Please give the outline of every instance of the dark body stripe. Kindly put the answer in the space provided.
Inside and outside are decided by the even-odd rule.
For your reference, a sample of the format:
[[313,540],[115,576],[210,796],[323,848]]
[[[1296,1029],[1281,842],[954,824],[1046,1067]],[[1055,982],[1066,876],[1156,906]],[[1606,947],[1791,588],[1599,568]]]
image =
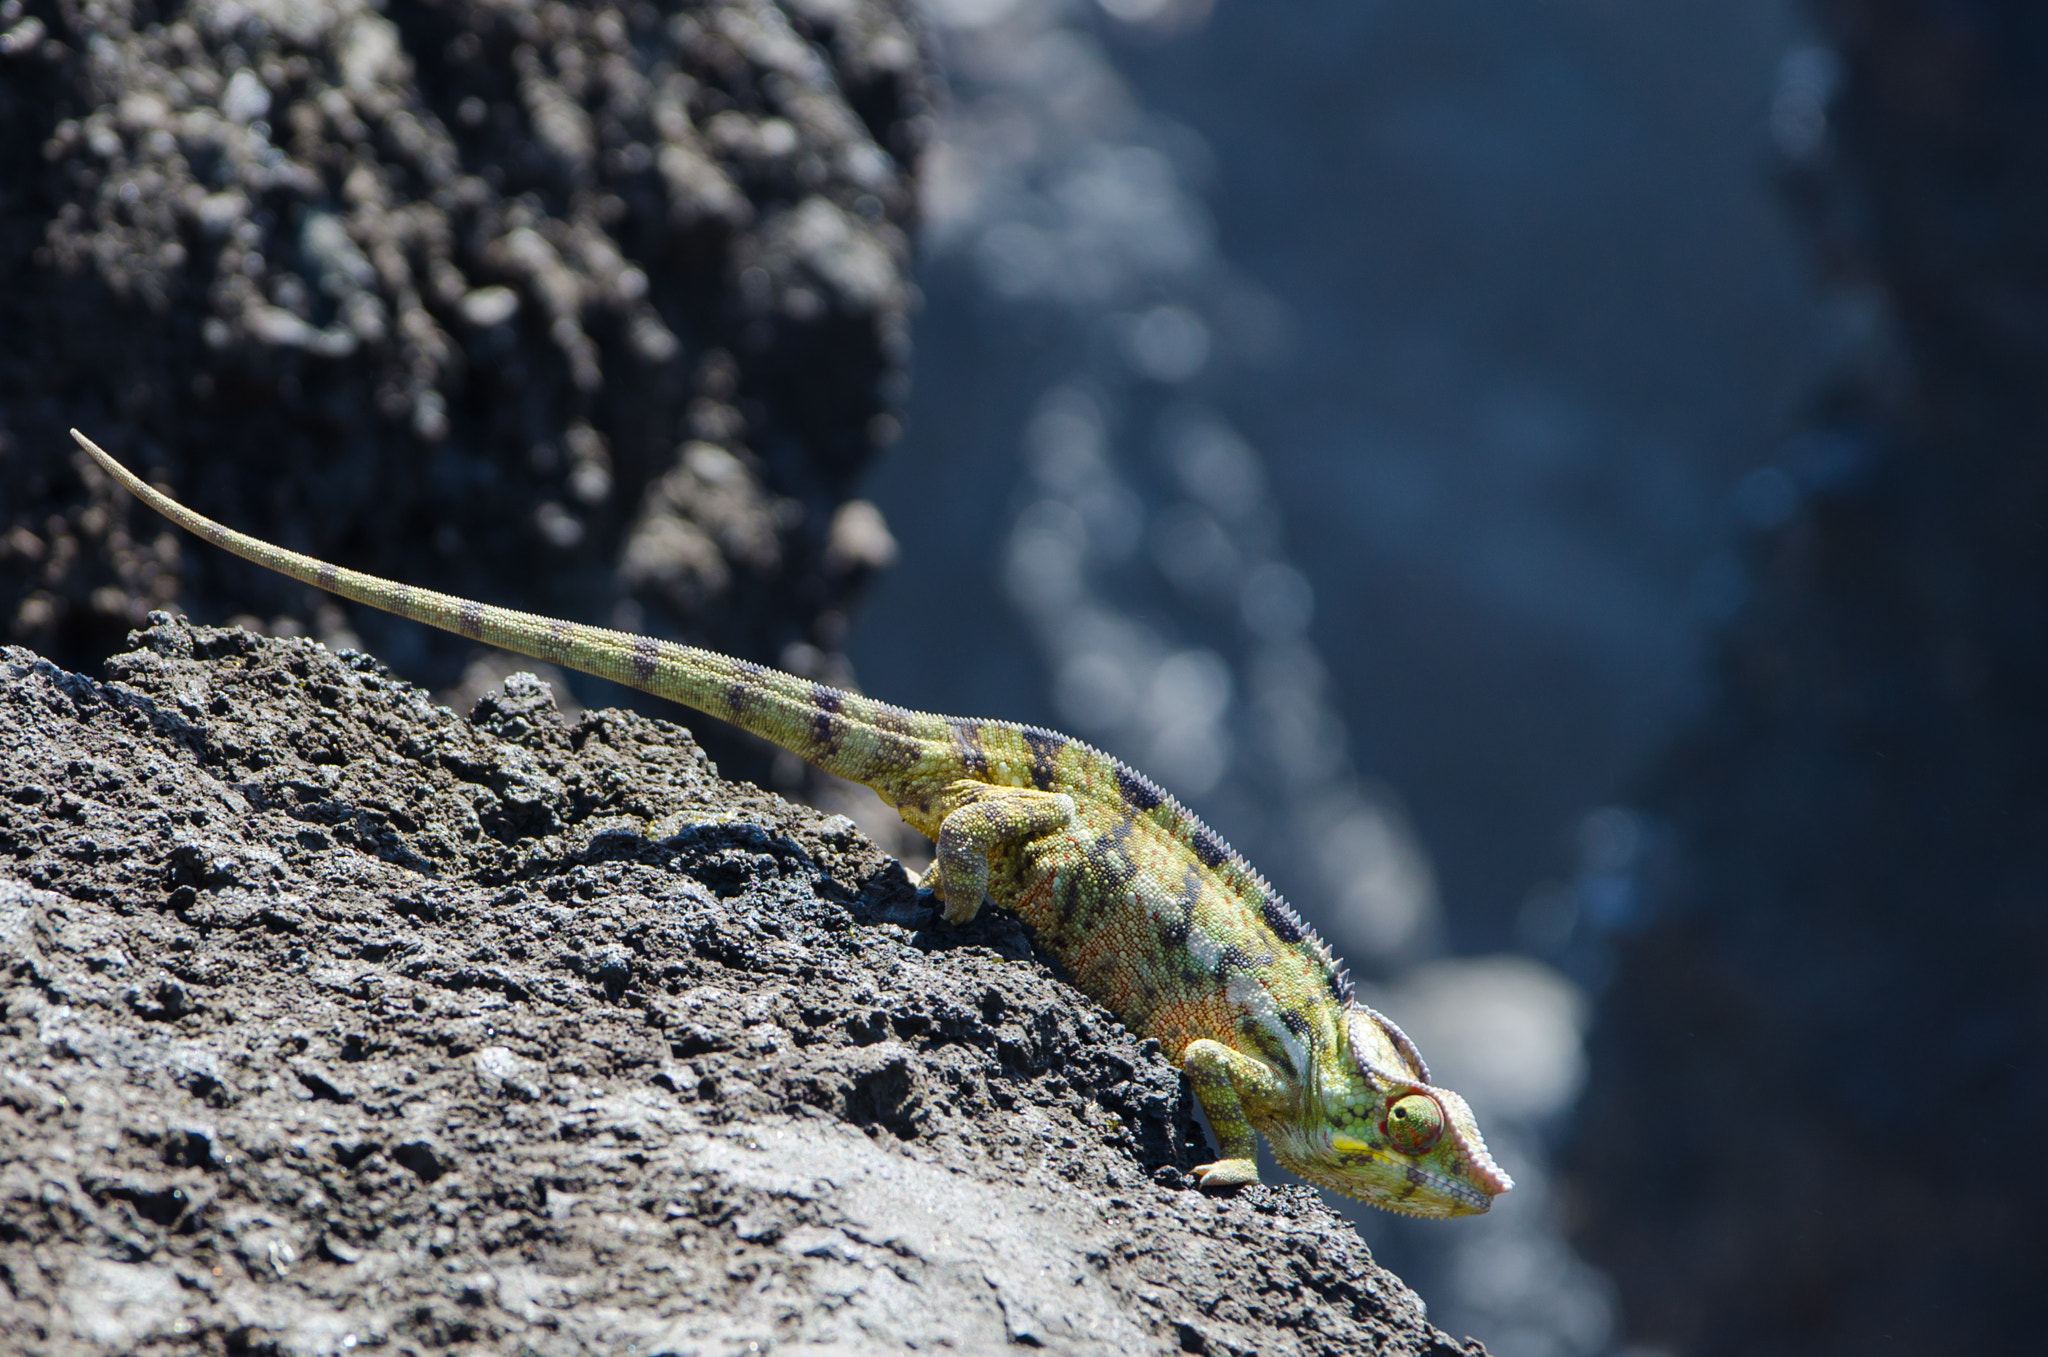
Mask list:
[[1164,793],[1148,779],[1119,763],[1114,774],[1119,791],[1127,804],[1138,813],[1149,813],[1164,802]]
[[810,724],[810,731],[814,747],[814,756],[820,758],[828,757],[837,750],[848,723],[839,715],[844,703],[844,697],[839,691],[820,684],[813,684],[811,699],[814,709]]
[[965,771],[970,777],[983,778],[988,774],[989,762],[983,744],[980,723],[970,720],[954,720],[949,723],[956,749]]
[[1058,786],[1060,779],[1058,760],[1061,752],[1069,743],[1067,738],[1055,732],[1033,727],[1023,727],[1020,732],[1032,756],[1032,778],[1034,787],[1040,790],[1049,790]]
[[1213,869],[1221,867],[1232,856],[1231,851],[1221,838],[1205,825],[1199,825],[1189,836],[1190,846],[1204,865]]
[[1283,943],[1292,944],[1300,942],[1305,934],[1305,926],[1297,914],[1277,897],[1268,897],[1262,904],[1262,917],[1267,926]]

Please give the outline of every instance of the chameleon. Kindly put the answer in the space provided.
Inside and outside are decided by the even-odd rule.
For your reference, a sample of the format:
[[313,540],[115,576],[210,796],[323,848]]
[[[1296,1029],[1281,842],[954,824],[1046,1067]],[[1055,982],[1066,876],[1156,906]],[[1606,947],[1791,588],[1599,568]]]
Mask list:
[[1203,822],[1155,783],[1106,753],[1050,730],[1006,721],[956,718],[914,711],[701,648],[492,606],[348,570],[259,540],[208,519],[147,484],[75,429],[72,436],[106,473],[151,508],[206,541],[314,588],[509,651],[626,684],[743,728],[833,774],[871,787],[915,829],[936,841],[935,863],[923,879],[950,924],[970,922],[986,900],[1019,915],[1076,986],[1142,1038],[1155,1038],[1203,1108],[1220,1154],[1194,1170],[1200,1188],[1226,1191],[1258,1182],[1257,1135],[1263,1134],[1277,1162],[1306,1182],[1390,1211],[1435,1219],[1482,1213],[1513,1184],[1492,1158],[1466,1101],[1433,1082],[1418,1048],[1394,1022],[1361,1001],[1335,955],[1265,879]]

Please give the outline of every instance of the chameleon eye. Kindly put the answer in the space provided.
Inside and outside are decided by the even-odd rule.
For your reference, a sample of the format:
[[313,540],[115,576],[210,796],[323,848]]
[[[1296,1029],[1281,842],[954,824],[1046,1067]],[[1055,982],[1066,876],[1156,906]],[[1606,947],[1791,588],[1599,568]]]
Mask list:
[[1429,1150],[1442,1136],[1446,1122],[1441,1107],[1433,1096],[1423,1093],[1412,1093],[1396,1100],[1388,1110],[1386,1118],[1386,1134],[1391,1147],[1404,1154],[1419,1154]]

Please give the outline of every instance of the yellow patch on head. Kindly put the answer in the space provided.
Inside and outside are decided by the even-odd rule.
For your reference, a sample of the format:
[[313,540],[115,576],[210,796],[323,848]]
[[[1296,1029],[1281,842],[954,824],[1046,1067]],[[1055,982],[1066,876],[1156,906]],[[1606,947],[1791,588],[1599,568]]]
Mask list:
[[1367,1143],[1348,1136],[1336,1135],[1330,1139],[1330,1144],[1333,1149],[1343,1153],[1371,1153],[1372,1147]]

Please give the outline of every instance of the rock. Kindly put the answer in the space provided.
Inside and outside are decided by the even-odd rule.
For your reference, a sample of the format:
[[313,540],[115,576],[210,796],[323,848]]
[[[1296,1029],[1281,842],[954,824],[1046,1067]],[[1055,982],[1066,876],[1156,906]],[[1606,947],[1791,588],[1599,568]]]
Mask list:
[[[848,609],[886,556],[878,520],[851,555],[840,509],[893,428],[906,383],[909,237],[928,80],[914,23],[898,1],[697,0],[678,6],[466,0],[393,12],[364,0],[200,4],[171,13],[125,0],[95,0],[90,7],[0,27],[0,414],[0,635],[75,669],[98,664],[154,606],[372,647],[416,681],[451,688],[475,655],[470,644],[348,608],[180,538],[86,469],[64,432],[74,424],[206,514],[369,572],[564,616],[675,635],[767,661],[807,646],[833,671]],[[709,465],[721,475],[714,494],[672,495]]]
[[1010,917],[951,929],[850,824],[719,779],[686,730],[616,709],[563,719],[534,684],[465,721],[364,655],[157,617],[97,683],[16,648],[0,656],[0,746],[8,749],[0,825],[0,1267],[11,1282],[0,1347],[43,1354],[130,1350],[695,1353],[824,1345],[847,1353],[1033,1345],[1061,1352],[1480,1353],[1429,1328],[1413,1296],[1310,1191],[1259,1187],[1222,1201],[1192,1190],[1186,1170],[1209,1155],[1176,1073],[1054,973]]

